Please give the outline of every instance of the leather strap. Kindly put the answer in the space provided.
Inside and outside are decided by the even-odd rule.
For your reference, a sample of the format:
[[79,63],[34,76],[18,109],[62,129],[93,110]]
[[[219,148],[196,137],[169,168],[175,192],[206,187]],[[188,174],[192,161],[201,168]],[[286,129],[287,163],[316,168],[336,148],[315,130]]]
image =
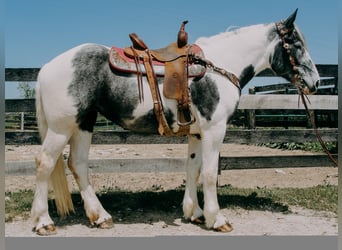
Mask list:
[[334,158],[322,139],[317,127],[315,121],[314,117],[313,117],[308,108],[308,106],[305,100],[305,96],[306,97],[303,92],[304,91],[299,90],[299,94],[306,111],[307,116],[310,121],[312,125],[317,138],[320,144],[327,155],[328,157],[334,165],[336,167],[338,167],[338,163],[336,159],[334,159]]
[[159,89],[158,86],[158,82],[155,74],[153,69],[151,55],[149,50],[146,50],[146,54],[148,55],[143,57],[143,60],[147,75],[153,101],[154,108],[154,112],[156,116],[158,123],[158,131],[160,135],[164,135],[170,136],[174,134],[168,125],[165,115],[163,107]]
[[[135,64],[139,63],[139,60],[142,60],[144,65],[150,89],[153,102],[154,110],[155,115],[158,123],[158,132],[160,135],[173,136],[181,136],[188,135],[190,131],[190,125],[195,121],[191,118],[191,122],[183,123],[179,123],[179,129],[177,132],[173,132],[170,128],[166,119],[161,97],[155,72],[153,67],[151,51],[147,48],[142,54],[140,51],[139,55],[134,48],[130,47],[134,56]],[[184,110],[189,110],[190,102],[190,97],[182,96],[182,97],[178,104],[178,108],[177,112],[183,122],[183,120],[188,120],[188,117],[193,117],[184,112]],[[143,89],[142,82],[142,74],[138,74],[138,79],[139,97],[141,103],[144,99],[142,91]],[[187,72],[184,72],[184,77],[187,82]],[[185,96],[189,94],[186,90]],[[186,84],[182,82],[181,84]]]
[[196,61],[203,65],[224,76],[234,85],[239,89],[240,93],[241,93],[240,81],[238,77],[233,73],[226,70],[222,68],[220,68],[216,66],[209,60],[204,58],[205,57],[194,55],[189,55],[191,56],[193,61],[196,62]]
[[142,77],[142,73],[139,69],[139,57],[136,52],[134,48],[132,46],[131,49],[134,55],[134,60],[136,68],[137,76],[138,86],[139,94],[139,98],[141,104],[144,100],[143,85]]

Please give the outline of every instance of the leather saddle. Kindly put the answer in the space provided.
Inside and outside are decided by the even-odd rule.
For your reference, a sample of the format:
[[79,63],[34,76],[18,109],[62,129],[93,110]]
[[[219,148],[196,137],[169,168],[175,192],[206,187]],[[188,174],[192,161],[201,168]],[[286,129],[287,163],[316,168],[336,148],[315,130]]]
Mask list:
[[[194,117],[191,113],[190,106],[190,98],[188,86],[188,78],[193,77],[200,77],[204,75],[206,67],[198,63],[192,58],[199,57],[204,57],[203,53],[200,47],[196,45],[189,45],[187,33],[184,28],[187,21],[184,21],[178,33],[177,41],[161,49],[150,50],[146,44],[134,32],[129,35],[132,42],[132,46],[123,48],[112,47],[109,54],[109,62],[112,68],[118,71],[137,74],[140,101],[143,101],[142,84],[142,75],[147,76],[154,104],[154,111],[159,124],[158,130],[161,135],[185,135],[189,133],[189,126],[195,121]],[[171,131],[166,121],[156,76],[164,76],[163,89],[163,95],[167,98],[177,100],[178,106],[177,122],[180,128],[176,134]]]
[[[109,62],[111,67],[116,71],[132,74],[141,74],[146,75],[146,71],[141,60],[139,63],[138,68],[134,59],[130,54],[133,52],[126,53],[131,48],[121,48],[114,46],[112,46],[109,53]],[[204,75],[206,71],[206,67],[200,64],[196,64],[192,63],[193,64],[188,64],[188,77],[191,78],[200,77]],[[165,62],[159,61],[153,58],[152,59],[152,63],[154,67],[155,74],[159,77],[165,77]],[[196,55],[204,55],[201,49],[197,44],[192,44],[190,51]]]

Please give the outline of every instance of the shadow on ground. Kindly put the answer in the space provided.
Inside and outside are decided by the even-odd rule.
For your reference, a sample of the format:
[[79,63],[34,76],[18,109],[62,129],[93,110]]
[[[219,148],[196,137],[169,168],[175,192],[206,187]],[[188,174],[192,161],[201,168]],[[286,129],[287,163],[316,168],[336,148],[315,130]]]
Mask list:
[[[183,214],[182,209],[182,201],[184,193],[184,188],[177,188],[177,189],[165,191],[148,191],[134,192],[118,190],[111,190],[106,192],[98,193],[99,199],[105,209],[111,214],[114,219],[114,223],[129,224],[141,223],[150,224],[161,221],[164,221],[166,225],[174,225],[174,221],[178,218],[182,218]],[[278,212],[289,212],[288,206],[274,201],[270,198],[260,197],[254,192],[248,195],[222,194],[218,193],[218,198],[221,209],[239,207],[245,209]],[[89,222],[85,214],[83,206],[83,202],[79,193],[74,193],[72,198],[75,208],[75,213],[61,219],[57,214],[53,199],[49,201],[49,212],[57,226],[71,225],[76,224],[82,224],[90,226]],[[203,199],[203,193],[199,192],[198,197],[201,202]]]

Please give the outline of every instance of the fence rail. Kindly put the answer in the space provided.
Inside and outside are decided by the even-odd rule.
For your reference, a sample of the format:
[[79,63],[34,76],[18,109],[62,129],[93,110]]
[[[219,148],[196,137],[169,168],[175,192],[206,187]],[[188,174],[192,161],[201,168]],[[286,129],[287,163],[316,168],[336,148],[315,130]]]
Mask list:
[[[251,129],[228,129],[223,143],[231,143],[250,144],[276,142],[311,142],[316,141],[315,132],[311,129],[304,128],[286,129],[255,128]],[[328,158],[323,154],[318,155],[280,156],[239,157],[220,157],[220,169],[226,169],[258,168],[283,167],[289,166],[296,167],[330,166]],[[278,94],[277,91],[291,87],[288,83],[269,86],[256,87],[257,92],[267,91],[271,91],[271,94],[242,95],[238,107],[239,111],[248,112],[257,110],[294,110],[299,111],[304,109],[303,105],[298,102],[298,95]],[[186,137],[177,138],[173,137],[163,137],[156,135],[138,134],[126,131],[95,131],[92,140],[92,144],[148,144],[152,142],[155,144],[170,144],[187,143]],[[315,111],[331,111],[336,112],[338,108],[337,83],[337,65],[316,65],[321,77],[328,79],[323,79],[323,87],[328,86],[331,90],[321,95],[309,96],[310,101],[309,108]],[[5,145],[33,145],[40,144],[39,133],[35,130],[13,131],[7,130],[5,133]],[[5,80],[9,82],[22,81],[36,81],[39,70],[39,68],[7,68],[5,71]],[[16,100],[5,100],[5,112],[35,112],[34,99],[18,99]],[[123,162],[122,158],[117,161],[113,159],[99,162],[90,162],[90,166],[94,169],[99,169],[100,164],[106,171],[112,171],[106,165],[118,164],[122,167],[123,166],[129,167],[135,160]],[[338,129],[335,127],[331,128],[319,128],[319,132],[325,142],[336,142],[338,137]],[[169,167],[170,163],[167,159],[154,159],[159,162],[154,164]],[[274,76],[271,71],[265,71],[257,75],[263,77]],[[178,159],[177,165],[185,159]],[[10,163],[6,163],[7,169],[9,169]],[[151,158],[148,164],[151,164]]]

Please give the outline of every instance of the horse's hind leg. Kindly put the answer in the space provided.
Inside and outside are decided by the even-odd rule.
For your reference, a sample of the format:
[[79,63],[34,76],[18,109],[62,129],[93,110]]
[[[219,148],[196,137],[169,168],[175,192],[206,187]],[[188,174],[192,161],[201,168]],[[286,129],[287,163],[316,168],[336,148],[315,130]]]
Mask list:
[[92,133],[85,131],[78,130],[76,133],[74,133],[70,140],[70,155],[68,161],[68,166],[71,171],[72,172],[79,187],[82,198],[84,202],[84,206],[86,214],[89,219],[91,224],[94,225],[94,224],[101,228],[111,228],[113,225],[113,223],[111,215],[107,213],[96,196],[95,192],[90,184],[88,177],[88,155],[91,142]]
[[183,212],[185,218],[190,220],[195,223],[203,223],[203,212],[198,203],[197,192],[197,186],[198,180],[200,173],[200,169],[202,165],[202,152],[201,139],[195,136],[189,136],[188,141],[188,153],[186,167],[186,187],[184,196],[183,201]]
[[58,134],[50,130],[49,129],[42,145],[42,149],[40,153],[36,158],[36,186],[34,198],[32,205],[31,212],[32,220],[33,218],[34,228],[38,234],[43,235],[55,234],[56,232],[53,222],[49,215],[48,210],[48,196],[49,178],[54,169],[56,164],[64,164],[62,157],[60,160],[61,154],[63,149],[67,143],[68,139],[68,135]]

